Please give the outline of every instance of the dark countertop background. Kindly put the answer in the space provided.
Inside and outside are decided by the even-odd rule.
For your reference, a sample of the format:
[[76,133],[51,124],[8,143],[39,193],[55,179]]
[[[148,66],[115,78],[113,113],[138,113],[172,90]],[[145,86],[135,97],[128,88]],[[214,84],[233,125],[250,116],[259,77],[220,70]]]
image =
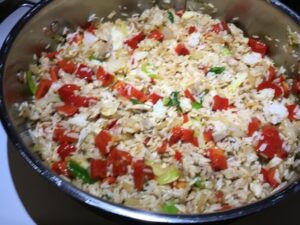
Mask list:
[[[108,225],[119,224],[138,224],[135,222],[131,222],[116,220],[116,217],[103,219],[108,214],[100,214],[95,212],[81,203],[71,198],[55,187],[51,185],[34,171],[28,165],[13,148],[10,143],[8,145],[9,164],[11,172],[16,189],[21,200],[28,213],[37,224],[46,225],[74,224],[78,225],[83,224],[83,225],[102,224]],[[255,214],[240,219],[217,224],[230,225],[280,225],[284,224],[293,225],[300,225],[299,218],[300,193],[291,193],[288,197],[278,204],[272,207]],[[21,0],[8,0],[0,4],[0,22],[8,15],[19,5],[24,1]],[[282,0],[288,5],[296,11],[300,12],[300,5],[299,0]]]

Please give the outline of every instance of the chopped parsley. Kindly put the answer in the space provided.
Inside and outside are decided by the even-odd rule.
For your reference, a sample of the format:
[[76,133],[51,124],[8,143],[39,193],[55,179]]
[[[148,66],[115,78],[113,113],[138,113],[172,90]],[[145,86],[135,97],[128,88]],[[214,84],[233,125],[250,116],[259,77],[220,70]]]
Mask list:
[[170,95],[170,97],[164,99],[164,105],[168,107],[172,107],[172,106],[176,107],[181,113],[182,110],[180,106],[179,96],[179,92],[175,91],[176,92],[172,92]]
[[168,14],[168,18],[171,23],[174,23],[174,18],[175,20],[173,13],[169,11],[167,12]]
[[224,72],[225,71],[225,67],[213,67],[208,71],[216,74],[220,74]]

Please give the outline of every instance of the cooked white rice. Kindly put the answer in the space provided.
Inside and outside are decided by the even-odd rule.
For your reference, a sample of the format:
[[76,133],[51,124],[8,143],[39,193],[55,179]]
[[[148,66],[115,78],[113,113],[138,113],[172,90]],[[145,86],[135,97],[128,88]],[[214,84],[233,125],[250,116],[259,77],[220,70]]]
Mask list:
[[[180,17],[173,12],[154,8],[147,10],[138,17],[95,24],[96,29],[91,32],[78,28],[76,32],[68,34],[65,41],[57,47],[58,55],[51,57],[44,52],[38,59],[38,63],[31,65],[30,69],[38,83],[42,79],[51,80],[50,69],[63,59],[71,60],[75,65],[84,64],[93,71],[92,81],[87,81],[59,68],[57,81],[53,81],[49,90],[42,98],[22,103],[19,107],[20,116],[25,117],[34,122],[31,132],[35,150],[40,154],[43,161],[50,167],[55,163],[62,160],[57,151],[61,143],[53,140],[53,134],[59,123],[69,135],[78,140],[71,144],[77,150],[66,157],[65,161],[72,160],[90,172],[90,159],[101,159],[106,160],[107,156],[102,154],[95,144],[95,137],[105,128],[113,137],[113,142],[109,144],[130,154],[133,162],[143,159],[150,169],[154,162],[163,168],[173,165],[180,174],[174,181],[159,185],[158,175],[154,173],[154,179],[146,180],[141,191],[135,188],[132,166],[128,164],[126,175],[115,176],[116,182],[108,185],[107,179],[99,179],[92,184],[85,183],[73,174],[72,178],[62,177],[69,180],[76,186],[96,196],[140,209],[187,214],[204,213],[228,209],[247,204],[265,198],[295,178],[294,165],[299,164],[295,157],[299,150],[300,116],[299,109],[295,109],[295,119],[290,121],[287,105],[296,104],[296,97],[292,93],[285,96],[274,97],[274,89],[268,88],[257,91],[258,85],[268,79],[269,67],[275,64],[270,58],[253,51],[248,45],[248,39],[239,28],[232,24],[228,24],[228,28],[214,33],[212,26],[221,22],[198,12],[186,12]],[[163,98],[154,104],[149,100],[141,102],[127,98],[112,88],[114,84],[104,87],[101,80],[96,78],[95,73],[100,66],[115,77],[114,81],[123,81],[146,94],[155,93]],[[75,93],[81,96],[97,98],[89,107],[79,107],[77,112],[71,116],[65,116],[57,111],[57,107],[64,104],[57,91],[65,84],[75,84],[81,88]],[[287,157],[274,156],[265,160],[259,152],[263,153],[269,146],[265,143],[256,148],[262,138],[262,127],[271,124],[279,130],[280,137],[284,143],[282,149],[286,151]],[[181,139],[173,145],[168,144],[166,151],[160,155],[157,150],[164,141],[170,142],[174,126],[193,130],[198,146]],[[207,149],[221,149],[226,156],[227,167],[223,169],[214,169]],[[229,99],[229,107],[224,110],[212,110],[215,95]],[[147,35],[134,50],[125,42],[141,32]],[[254,116],[261,121],[261,126],[251,136],[247,135],[249,123]],[[158,28],[163,34],[163,42],[148,38],[148,34]],[[168,97],[178,91],[179,106],[168,106]],[[273,181],[266,182],[261,172],[262,168],[273,171]],[[190,52],[185,55],[178,55],[174,49],[181,42]],[[184,94],[187,88],[202,106],[193,108],[191,99]],[[210,128],[213,132],[213,140],[207,142],[202,133]],[[107,125],[117,119],[117,124],[108,131]],[[218,74],[210,68],[221,67],[224,71]],[[112,166],[108,165],[107,177],[112,177]],[[287,86],[291,86],[294,81],[285,77]],[[173,205],[173,211],[168,209],[165,204]],[[187,114],[189,121],[184,121],[183,114]],[[74,41],[74,37],[82,37],[82,40]],[[201,178],[201,186],[194,185]],[[194,31],[188,32],[190,27],[194,27]],[[144,144],[146,137],[150,142]],[[134,90],[128,90],[128,96]],[[173,23],[170,14],[174,17]]]

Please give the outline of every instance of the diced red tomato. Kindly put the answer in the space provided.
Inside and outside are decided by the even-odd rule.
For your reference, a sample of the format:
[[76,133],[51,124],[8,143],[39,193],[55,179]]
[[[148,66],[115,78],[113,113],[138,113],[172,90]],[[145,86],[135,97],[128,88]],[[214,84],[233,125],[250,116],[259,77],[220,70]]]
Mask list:
[[135,50],[138,46],[138,45],[141,41],[145,39],[145,36],[143,32],[141,32],[139,33],[131,38],[131,39],[125,41],[125,45],[126,44],[133,50]]
[[283,141],[280,137],[278,129],[274,126],[270,125],[265,125],[262,129],[262,133],[263,139],[259,141],[256,150],[258,154],[267,159],[271,159],[275,156],[277,156],[281,158],[285,158],[287,157],[287,153],[283,148]]
[[256,117],[252,117],[251,121],[248,126],[248,134],[246,135],[251,136],[252,136],[255,131],[259,131],[258,130],[261,124],[261,121]]
[[293,105],[288,105],[287,108],[289,114],[288,117],[290,121],[294,121],[296,119],[295,115],[296,117],[296,111],[298,107],[296,104],[291,104]]
[[274,83],[280,84],[281,83],[284,81],[286,81],[286,77],[282,74],[280,76],[276,77],[276,80],[275,78]]
[[182,160],[182,153],[180,151],[176,150],[174,156],[175,160],[180,161]]
[[113,147],[109,154],[107,160],[108,164],[111,164],[112,166],[112,172],[113,176],[121,176],[126,174],[128,170],[127,167],[127,166],[131,164],[132,158],[132,156],[127,152],[119,150]]
[[90,170],[92,179],[96,180],[101,179],[103,179],[107,177],[107,161],[99,159],[98,160],[94,159],[93,158],[90,162]]
[[54,82],[58,80],[59,78],[58,79],[58,74],[59,68],[56,66],[52,66],[54,67],[50,67],[49,71],[51,80]]
[[213,104],[212,108],[214,111],[221,110],[227,110],[229,107],[229,100],[226,98],[221,97],[217,95],[216,94],[213,98]]
[[181,9],[181,10],[176,11],[176,15],[180,17],[182,17],[183,13],[184,15],[185,9]]
[[273,188],[276,188],[279,184],[275,177],[276,172],[275,168],[273,168],[267,169],[263,168],[262,167],[261,172],[263,175],[265,182],[269,183]]
[[295,94],[298,94],[300,91],[300,82],[298,80],[294,79],[293,82],[292,88],[292,92]]
[[101,80],[103,86],[106,87],[112,84],[114,80],[114,75],[111,74],[106,71],[105,71],[103,67],[99,67],[97,70],[96,75],[97,79],[100,80]]
[[264,89],[273,89],[275,92],[275,97],[279,97],[283,95],[283,92],[281,88],[277,85],[269,81],[264,81],[257,87],[257,91],[260,91]]
[[67,105],[71,105],[77,107],[88,107],[92,105],[92,104],[96,102],[97,99],[93,97],[88,97],[76,95],[72,95],[70,96],[64,101]]
[[52,140],[62,144],[63,143],[70,143],[68,144],[76,142],[79,139],[72,136],[69,135],[73,132],[72,131],[68,131],[68,133],[62,126],[58,126],[54,129],[53,134]]
[[212,25],[211,30],[212,31],[216,33],[217,34],[218,34],[223,31],[229,30],[229,28],[227,24],[227,23],[224,22],[224,21],[220,21],[222,22]]
[[288,98],[290,93],[290,89],[288,83],[285,81],[284,80],[281,84],[281,87],[283,91],[283,97]]
[[183,122],[186,123],[190,120],[189,119],[188,113],[184,113],[186,114],[183,114]]
[[56,57],[62,50],[58,51],[48,52],[46,55],[46,57],[48,57],[50,59],[52,59]]
[[67,161],[61,160],[60,161],[54,162],[51,167],[51,170],[58,175],[63,175],[67,177],[72,177],[72,176],[69,170],[68,171]]
[[177,54],[178,55],[183,55],[181,56],[189,55],[190,53],[189,49],[182,43],[180,43],[176,46],[175,51]]
[[224,150],[220,149],[209,149],[208,151],[208,155],[211,161],[211,165],[212,167],[215,171],[227,169],[227,158],[224,152]]
[[38,86],[36,91],[35,96],[36,99],[40,99],[46,95],[52,84],[52,81],[47,79],[41,79]]
[[118,120],[116,119],[112,121],[107,125],[106,129],[110,130],[110,129],[114,128],[117,123]]
[[227,211],[233,208],[234,207],[226,203],[224,205],[224,202],[221,208],[216,211],[219,212]]
[[159,95],[153,92],[154,93],[151,93],[148,97],[149,100],[154,104],[156,104],[161,98],[162,100],[162,96]]
[[188,28],[188,34],[193,34],[191,33],[197,32],[197,30],[195,26],[192,26]]
[[172,134],[169,140],[169,145],[171,146],[175,144],[181,140],[182,135],[182,131],[180,127],[176,127],[172,129]]
[[214,141],[213,134],[213,129],[210,128],[208,129],[203,132],[203,136],[206,143],[212,141]]
[[111,185],[115,183],[116,183],[116,177],[110,176],[108,177],[107,177],[103,179],[103,183],[107,183],[107,184]]
[[272,66],[270,66],[268,70],[268,79],[267,80],[271,82],[272,81],[276,78],[276,69]]
[[188,98],[193,102],[197,101],[196,100],[192,93],[191,93],[189,89],[186,89],[184,92],[185,97]]
[[81,34],[78,34],[74,35],[71,41],[71,43],[81,44],[83,40],[84,36]]
[[199,69],[203,71],[205,75],[209,72],[209,67],[205,66],[204,66]]
[[163,33],[158,29],[154,29],[156,30],[152,30],[148,36],[149,39],[153,39],[159,41],[159,42],[163,41],[164,37]]
[[89,82],[93,80],[93,76],[94,74],[92,70],[92,69],[87,66],[83,64],[80,64],[75,73],[76,76],[81,79],[84,79]]
[[181,133],[182,137],[181,135],[181,140],[185,142],[190,142],[190,144],[193,140],[194,136],[194,130],[190,129],[187,129],[181,128]]
[[95,25],[90,23],[89,25],[85,30],[85,31],[90,33],[95,34],[95,33],[97,29],[97,27]]
[[161,146],[157,148],[157,152],[160,154],[164,154],[166,151],[168,142],[166,141],[168,140],[165,140],[163,141]]
[[145,102],[148,98],[147,95],[135,88],[133,86],[122,81],[118,81],[114,86],[113,89],[117,91],[120,95],[130,100],[131,99],[136,99],[141,102]]
[[150,139],[151,141],[151,137],[147,137],[145,138],[143,143],[145,147],[149,147],[149,144],[148,146]]
[[184,142],[190,143],[197,147],[199,146],[198,141],[199,140],[195,137],[194,136],[194,130],[190,129],[180,128],[181,127],[176,127],[172,129],[172,134],[170,138],[169,139],[169,145],[171,146],[175,144],[180,140]]
[[77,114],[78,109],[79,108],[71,105],[67,105],[65,104],[61,106],[57,106],[56,108],[57,112],[58,112],[63,115],[69,117],[73,116],[76,112]]
[[224,202],[224,195],[223,191],[217,191],[215,192],[215,196],[216,198],[218,203],[223,204]]
[[248,44],[249,46],[252,50],[253,51],[261,54],[263,58],[266,55],[268,50],[268,46],[264,43],[259,41],[252,38],[249,38]]
[[63,143],[58,147],[57,152],[61,159],[63,160],[67,157],[72,153],[76,151],[76,147],[67,143]]
[[141,191],[143,188],[145,181],[150,180],[154,178],[154,174],[153,173],[152,168],[146,165],[145,164],[143,160],[138,160],[132,163],[133,175],[133,176],[135,187],[138,191]]
[[75,91],[80,90],[80,87],[76,85],[72,84],[66,84],[64,85],[58,89],[58,93],[61,99],[64,101],[70,97],[70,96],[74,94]]
[[57,66],[63,70],[64,72],[72,74],[73,73],[76,71],[76,65],[72,62],[68,60],[64,60],[64,59],[62,60],[58,62],[57,61]]
[[95,144],[96,146],[99,150],[102,155],[106,155],[108,154],[110,150],[110,146],[109,146],[112,140],[112,137],[110,133],[104,130],[103,130],[99,132],[99,133],[95,138]]

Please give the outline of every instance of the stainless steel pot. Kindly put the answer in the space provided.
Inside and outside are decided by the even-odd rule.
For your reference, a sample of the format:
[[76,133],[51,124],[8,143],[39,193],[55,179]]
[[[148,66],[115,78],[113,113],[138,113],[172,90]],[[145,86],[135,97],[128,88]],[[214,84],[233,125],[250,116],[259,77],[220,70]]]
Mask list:
[[[42,164],[39,158],[30,151],[31,141],[27,131],[28,127],[26,121],[19,118],[14,104],[29,99],[29,94],[26,86],[18,81],[17,74],[28,69],[28,65],[32,62],[32,54],[41,52],[49,43],[52,49],[56,43],[52,40],[53,35],[62,31],[63,26],[74,28],[85,23],[89,15],[94,13],[99,16],[106,16],[115,9],[119,18],[125,13],[129,14],[138,13],[153,6],[153,0],[113,0],[109,1],[93,0],[52,0],[45,0],[33,6],[29,11],[17,24],[8,36],[0,53],[0,86],[0,113],[3,124],[9,137],[19,152],[30,165],[39,173],[60,189],[82,202],[97,209],[113,214],[142,221],[177,223],[200,223],[226,220],[243,216],[259,211],[276,203],[285,196],[288,192],[300,190],[300,179],[292,181],[288,186],[269,197],[258,202],[224,212],[196,215],[170,215],[148,212],[111,203],[88,194],[78,189],[54,174]],[[193,10],[200,10],[229,22],[233,21],[249,35],[259,35],[264,42],[270,47],[269,55],[274,59],[277,64],[286,66],[290,75],[299,75],[299,65],[300,51],[291,49],[287,31],[300,33],[300,16],[277,0],[272,0],[268,2],[261,0],[249,0],[245,1],[237,0],[189,0],[186,7]],[[215,5],[218,10],[213,10],[208,3]],[[162,7],[172,7],[168,4],[161,4]],[[237,16],[239,20],[235,20]]]

